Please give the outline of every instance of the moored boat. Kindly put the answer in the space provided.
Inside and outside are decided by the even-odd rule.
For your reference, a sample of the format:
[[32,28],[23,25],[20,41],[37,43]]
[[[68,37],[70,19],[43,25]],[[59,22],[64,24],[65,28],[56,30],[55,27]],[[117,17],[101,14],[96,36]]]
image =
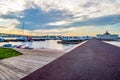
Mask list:
[[4,38],[2,37],[0,37],[0,42],[3,42],[4,40]]
[[34,41],[32,37],[28,37],[27,40],[30,41]]
[[12,46],[12,44],[5,44],[1,47],[6,48],[11,48]]
[[18,36],[16,40],[21,41],[28,41],[27,37],[23,36],[20,36],[19,38]]

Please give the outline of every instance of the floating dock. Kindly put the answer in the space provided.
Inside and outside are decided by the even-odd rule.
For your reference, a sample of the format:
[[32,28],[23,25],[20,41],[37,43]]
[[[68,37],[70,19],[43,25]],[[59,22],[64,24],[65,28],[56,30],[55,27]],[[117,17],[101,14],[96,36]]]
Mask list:
[[98,40],[90,40],[84,44],[80,46],[79,46],[70,52],[64,55],[50,63],[35,71],[24,78],[20,80],[120,80],[120,47],[114,46],[103,42]]

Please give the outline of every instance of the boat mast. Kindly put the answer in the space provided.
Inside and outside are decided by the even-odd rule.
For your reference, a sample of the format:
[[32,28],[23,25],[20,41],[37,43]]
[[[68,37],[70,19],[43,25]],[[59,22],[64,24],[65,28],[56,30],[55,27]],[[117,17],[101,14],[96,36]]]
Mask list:
[[23,21],[22,27],[23,31],[23,36],[24,34],[24,23]]

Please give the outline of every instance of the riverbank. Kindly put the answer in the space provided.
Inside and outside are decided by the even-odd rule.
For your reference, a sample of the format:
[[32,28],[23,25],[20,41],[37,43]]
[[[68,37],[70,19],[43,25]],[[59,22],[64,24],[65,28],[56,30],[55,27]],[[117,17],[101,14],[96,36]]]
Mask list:
[[9,48],[0,48],[0,60],[3,59],[13,57],[17,56],[22,55],[21,53],[13,49]]

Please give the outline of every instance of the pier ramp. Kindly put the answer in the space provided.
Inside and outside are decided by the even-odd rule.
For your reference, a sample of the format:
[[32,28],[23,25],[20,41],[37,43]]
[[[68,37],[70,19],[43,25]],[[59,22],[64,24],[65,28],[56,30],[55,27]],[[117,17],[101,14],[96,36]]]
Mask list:
[[120,80],[120,47],[114,46],[103,42],[98,40],[90,40],[84,44],[80,46],[79,46],[70,52],[64,55],[52,62],[47,65],[46,65],[30,74],[21,80]]

